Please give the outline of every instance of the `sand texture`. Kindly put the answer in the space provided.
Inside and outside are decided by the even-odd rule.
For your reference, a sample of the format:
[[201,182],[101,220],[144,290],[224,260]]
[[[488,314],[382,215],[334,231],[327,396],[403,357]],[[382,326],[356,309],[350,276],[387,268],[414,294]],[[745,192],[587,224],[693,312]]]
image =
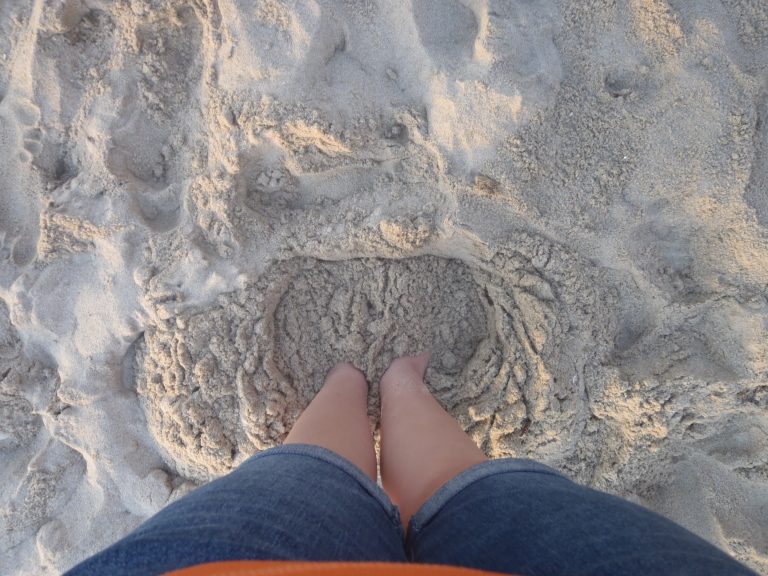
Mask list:
[[57,574],[114,541],[171,501],[280,441],[336,361],[353,361],[371,380],[370,417],[376,425],[377,379],[394,356],[433,349],[427,384],[489,456],[536,457],[587,484],[643,504],[677,521],[768,576],[768,4],[763,0],[540,0],[193,0],[1,0],[0,10],[0,572],[10,575]]

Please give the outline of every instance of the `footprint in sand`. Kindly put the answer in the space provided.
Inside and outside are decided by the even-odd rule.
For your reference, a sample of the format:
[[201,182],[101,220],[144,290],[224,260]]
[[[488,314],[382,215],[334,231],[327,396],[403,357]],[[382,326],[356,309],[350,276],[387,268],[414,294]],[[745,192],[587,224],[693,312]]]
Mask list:
[[[496,154],[498,145],[552,102],[561,77],[560,57],[554,41],[557,18],[556,9],[548,2],[527,3],[494,1],[472,3],[455,0],[440,2],[418,0],[413,3],[413,16],[421,41],[431,60],[434,68],[426,98],[430,135],[458,170],[469,176]],[[495,121],[485,124],[482,130],[466,126],[465,119],[476,114],[480,108]]]
[[137,88],[131,89],[124,97],[120,115],[113,124],[111,143],[106,162],[108,169],[129,189],[135,210],[150,230],[164,232],[177,227],[181,212],[179,175],[181,170],[179,165],[189,145],[178,118],[192,103],[199,91],[195,85],[201,78],[200,46],[201,42],[201,25],[195,11],[189,6],[160,15],[152,22],[137,26],[136,38],[139,48],[137,60],[134,64],[140,79]]
[[42,31],[38,36],[35,59],[36,65],[42,69],[54,71],[59,79],[61,94],[58,112],[62,123],[68,126],[80,109],[87,92],[93,90],[109,71],[109,62],[113,55],[116,35],[116,25],[109,13],[97,8],[89,8],[82,2],[70,2],[60,12],[49,30]]
[[156,232],[163,232],[173,229],[178,223],[180,215],[180,201],[178,187],[172,184],[175,175],[173,171],[174,149],[165,139],[164,131],[155,126],[143,115],[137,115],[135,121],[129,122],[113,133],[113,147],[107,152],[107,165],[109,170],[127,189],[131,195],[133,207],[147,227]]
[[458,0],[442,0],[438,3],[431,0],[413,0],[413,16],[416,23],[421,41],[433,62],[439,67],[450,69],[456,69],[466,64],[473,58],[474,44],[478,34],[478,22],[472,10]]
[[504,92],[510,88],[520,89],[524,87],[526,100],[534,96],[541,98],[543,94],[555,88],[560,80],[561,70],[559,52],[554,42],[557,18],[556,9],[552,2],[545,1],[533,3],[489,0],[487,10],[487,21],[479,42],[491,63],[489,74],[490,82],[497,91]]
[[755,154],[748,183],[744,193],[744,200],[748,206],[754,210],[758,222],[763,228],[768,228],[768,180],[768,94],[764,94],[762,100],[758,106],[757,114],[755,140]]
[[[49,439],[40,414],[53,419],[61,404],[55,397],[59,382],[55,372],[30,359],[25,355],[19,335],[10,320],[8,306],[0,299],[0,460],[3,464],[2,474],[12,471],[25,471],[13,481],[13,487],[0,492],[0,531],[4,537],[2,555],[5,566],[19,565],[35,553],[31,546],[38,529],[49,520],[53,510],[70,496],[75,479],[83,477],[84,463],[77,453],[63,444]],[[3,476],[7,483],[11,477]]]
[[298,191],[298,179],[287,166],[283,150],[275,146],[269,147],[265,145],[260,149],[241,153],[238,160],[239,171],[235,179],[235,186],[243,204],[257,215],[264,217],[266,222],[280,220],[280,213],[290,214],[303,208],[304,202]]
[[701,426],[704,437],[685,447],[662,477],[663,481],[649,490],[648,505],[745,562],[756,559],[750,554],[739,554],[745,550],[755,550],[764,555],[768,554],[768,515],[764,514],[768,506],[768,491],[765,484],[768,478],[768,419],[763,415],[746,413],[735,416],[725,416],[726,421],[717,421]]
[[461,77],[475,74],[466,67],[473,61],[482,62],[486,81],[491,88],[502,93],[523,89],[528,91],[541,85],[540,90],[552,89],[560,80],[560,57],[554,42],[556,12],[551,2],[526,3],[491,0],[471,6],[459,0],[448,0],[436,3],[428,0],[413,0],[413,15],[421,41],[435,65]]
[[38,199],[33,191],[39,188],[31,164],[35,154],[40,151],[39,111],[33,104],[20,101],[12,102],[13,97],[7,97],[0,105],[0,156],[3,160],[0,164],[0,188],[4,192],[0,196],[0,255],[18,265],[27,265],[33,261],[36,255],[36,246],[39,233],[38,214]]
[[200,91],[198,86],[202,71],[201,53],[202,35],[202,25],[193,8],[185,6],[162,15],[148,24],[138,26],[135,34],[139,49],[137,62],[140,73],[139,92],[145,106],[152,111],[158,113],[158,119],[170,120],[186,106],[192,103]]
[[[585,386],[600,387],[600,351],[612,339],[610,310],[595,310],[593,289],[585,283],[566,285],[534,268],[526,257],[506,249],[481,266],[432,256],[394,260],[373,258],[329,262],[302,257],[277,263],[244,289],[222,296],[213,307],[184,312],[163,328],[148,328],[137,347],[136,382],[150,429],[168,464],[184,476],[204,481],[226,471],[254,451],[276,445],[322,384],[324,376],[335,361],[353,361],[375,384],[393,357],[431,349],[434,355],[426,379],[438,399],[489,454],[498,456],[537,449],[556,456],[568,450],[586,418]],[[573,261],[550,253],[551,246],[522,236],[514,244],[524,250],[533,248],[538,265],[551,266],[555,277],[570,267]],[[377,414],[378,393],[374,384],[369,407],[372,415]],[[594,341],[598,327],[605,335]]]
[[37,37],[33,73],[58,76],[59,94],[56,107],[48,113],[55,114],[55,118],[46,118],[46,130],[37,137],[39,144],[31,144],[39,150],[35,155],[34,165],[39,171],[48,188],[55,188],[78,175],[79,168],[66,146],[67,136],[65,127],[69,127],[77,122],[76,118],[89,106],[95,94],[102,91],[99,87],[110,69],[110,61],[114,54],[115,38],[117,38],[115,21],[107,10],[91,8],[79,0],[69,0],[45,15],[51,19],[50,23],[46,21]]

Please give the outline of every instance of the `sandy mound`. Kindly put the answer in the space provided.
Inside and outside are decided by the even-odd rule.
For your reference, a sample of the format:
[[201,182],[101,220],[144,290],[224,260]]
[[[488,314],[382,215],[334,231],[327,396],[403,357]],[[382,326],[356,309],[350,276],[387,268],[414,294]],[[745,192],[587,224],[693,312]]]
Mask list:
[[378,376],[394,355],[430,347],[436,352],[427,384],[489,455],[538,457],[582,482],[631,498],[667,515],[768,575],[768,235],[768,6],[759,0],[585,2],[581,1],[414,0],[158,1],[153,0],[36,2],[0,1],[0,512],[0,563],[8,574],[56,574],[109,543],[200,482],[221,475],[253,452],[278,443],[337,359],[357,362],[372,382],[370,414],[375,423]]
[[[398,260],[362,259],[333,262],[300,259],[280,262],[265,272],[254,285],[219,298],[216,306],[196,313],[178,315],[170,324],[146,333],[138,349],[138,388],[152,433],[178,472],[203,481],[225,472],[255,451],[277,444],[320,387],[327,372],[338,361],[353,361],[374,384],[370,412],[375,421],[378,401],[375,385],[392,358],[429,349],[434,352],[427,380],[438,398],[490,454],[501,456],[519,452],[523,446],[548,446],[550,452],[574,441],[573,428],[582,426],[586,414],[585,363],[592,372],[607,341],[597,342],[592,336],[600,324],[598,303],[589,318],[568,312],[564,299],[576,302],[595,296],[586,285],[571,294],[568,286],[551,286],[568,265],[550,260],[541,272],[532,273],[533,265],[521,253],[497,254],[482,266],[470,267],[457,261],[427,256]],[[599,328],[609,331],[611,322],[606,317]]]
[[145,333],[145,345],[141,346],[138,387],[152,432],[184,474],[205,480],[230,468],[255,450],[273,446],[286,434],[294,420],[319,389],[328,370],[339,360],[353,361],[375,382],[395,355],[426,349],[435,349],[435,369],[443,376],[456,376],[469,361],[486,335],[486,313],[467,267],[455,261],[425,257],[406,260],[348,260],[337,263],[301,260],[284,262],[267,271],[256,285],[220,298],[219,305],[196,314],[178,316],[172,329]]

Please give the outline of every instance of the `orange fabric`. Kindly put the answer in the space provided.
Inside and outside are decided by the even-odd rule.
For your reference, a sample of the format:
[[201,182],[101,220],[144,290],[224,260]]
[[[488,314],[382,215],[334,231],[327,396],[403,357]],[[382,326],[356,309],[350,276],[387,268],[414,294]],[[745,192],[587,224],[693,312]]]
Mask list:
[[331,576],[463,576],[500,576],[499,573],[463,568],[439,565],[423,564],[361,562],[304,562],[282,561],[232,561],[211,563],[190,567],[168,573],[165,576]]

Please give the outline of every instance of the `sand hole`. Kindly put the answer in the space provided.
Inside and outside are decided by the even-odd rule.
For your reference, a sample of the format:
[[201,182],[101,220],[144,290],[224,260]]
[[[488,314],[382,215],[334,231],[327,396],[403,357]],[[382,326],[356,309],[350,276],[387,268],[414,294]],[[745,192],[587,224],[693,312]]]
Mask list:
[[366,371],[372,381],[377,381],[392,358],[405,354],[415,354],[425,350],[433,350],[432,367],[443,375],[460,373],[486,335],[486,313],[476,284],[468,267],[459,261],[425,257],[393,261],[366,259],[339,262],[307,261],[277,306],[274,317],[275,348],[273,353],[276,366],[288,377],[317,389],[322,383],[325,374],[338,361],[352,361]]
[[568,312],[562,297],[581,310],[576,298],[590,294],[588,286],[574,286],[574,297],[530,271],[530,264],[516,256],[498,255],[483,267],[431,256],[394,260],[372,258],[333,261],[299,258],[276,263],[245,289],[222,296],[207,309],[187,312],[147,333],[137,347],[137,386],[152,434],[167,462],[183,475],[203,481],[225,472],[254,452],[278,444],[323,383],[325,374],[338,361],[351,361],[365,373],[371,385],[369,413],[374,424],[378,416],[378,380],[393,358],[430,349],[434,355],[425,380],[439,401],[490,455],[516,454],[528,442],[557,450],[583,418],[585,397],[582,374],[588,334],[595,330],[590,318]]

